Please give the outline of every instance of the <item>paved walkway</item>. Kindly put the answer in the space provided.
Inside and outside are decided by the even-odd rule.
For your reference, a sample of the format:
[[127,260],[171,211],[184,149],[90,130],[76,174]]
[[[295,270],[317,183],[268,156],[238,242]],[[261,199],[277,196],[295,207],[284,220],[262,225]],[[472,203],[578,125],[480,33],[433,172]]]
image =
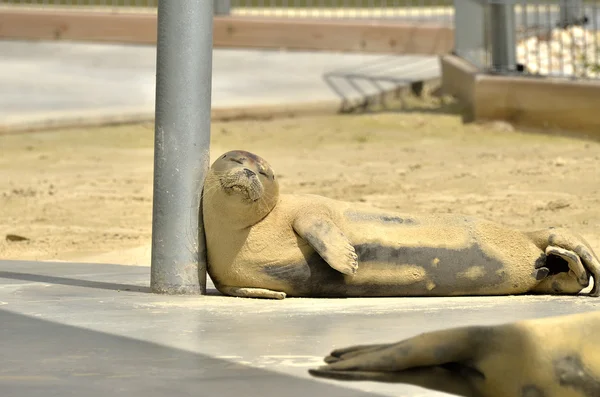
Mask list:
[[[32,42],[0,41],[0,125],[28,118],[59,117],[61,113],[83,111],[152,112],[154,107],[155,69],[155,46],[114,45],[55,42]],[[352,82],[344,84],[345,77],[337,73],[337,80],[343,80],[335,86],[343,97],[352,98],[373,94],[402,83],[388,79],[424,80],[439,77],[439,65],[436,56],[393,56],[350,54],[216,49],[213,58],[213,109],[262,105],[303,104],[326,101],[336,101],[340,98],[322,77],[327,73],[339,72],[355,74]]]
[[391,396],[418,397],[449,397],[449,395],[407,385],[366,382],[336,382],[311,378],[306,369],[320,365],[323,357],[333,348],[357,344],[393,342],[428,331],[457,326],[495,324],[522,319],[597,310],[596,300],[586,296],[577,297],[543,296],[428,298],[287,299],[279,301],[222,297],[209,285],[210,296],[166,296],[149,293],[150,268],[146,267],[67,263],[43,263],[0,260],[0,355],[4,363],[0,368],[0,389],[3,397],[80,396],[97,397],[116,394],[137,397],[187,396],[344,397]]

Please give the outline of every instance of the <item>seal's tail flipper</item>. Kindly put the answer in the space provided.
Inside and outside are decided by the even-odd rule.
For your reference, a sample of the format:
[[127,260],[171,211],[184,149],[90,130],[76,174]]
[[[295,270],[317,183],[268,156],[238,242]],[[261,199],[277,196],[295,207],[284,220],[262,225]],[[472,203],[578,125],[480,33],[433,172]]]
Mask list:
[[547,246],[545,252],[546,256],[551,256],[553,255],[561,258],[568,263],[569,271],[569,275],[577,280],[582,287],[588,287],[590,274],[585,268],[579,256],[575,252],[558,247],[554,246]]
[[600,261],[590,246],[583,237],[579,236],[567,229],[561,228],[551,228],[547,229],[530,232],[526,233],[538,247],[548,254],[560,257],[568,263],[569,267],[569,274],[574,278],[578,280],[581,285],[588,285],[582,283],[584,277],[590,274],[592,275],[594,285],[589,295],[596,297],[600,296]]

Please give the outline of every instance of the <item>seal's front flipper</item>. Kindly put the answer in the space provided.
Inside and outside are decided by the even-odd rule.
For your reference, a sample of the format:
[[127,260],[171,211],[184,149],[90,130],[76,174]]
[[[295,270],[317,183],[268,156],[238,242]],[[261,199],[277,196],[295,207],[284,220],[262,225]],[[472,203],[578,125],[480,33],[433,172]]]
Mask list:
[[350,242],[337,225],[329,219],[315,216],[301,216],[296,219],[293,224],[294,229],[298,235],[308,242],[317,253],[334,269],[346,275],[351,275],[356,273],[358,266],[358,258],[354,249]]
[[280,300],[286,298],[286,293],[267,289],[259,288],[232,287],[226,287],[220,287],[219,291],[227,295],[238,297],[254,298],[273,299],[278,299]]
[[470,397],[476,397],[481,395],[476,393],[470,383],[463,378],[460,374],[442,367],[432,366],[434,367],[420,367],[397,372],[378,372],[356,371],[334,371],[323,369],[309,369],[309,373],[316,377],[345,381],[368,381],[390,383],[400,383],[418,386],[432,390],[459,396]]
[[325,357],[324,361],[329,364],[353,357],[354,356],[387,348],[393,345],[391,344],[375,344],[373,345],[359,345],[335,350],[331,352],[329,356]]
[[403,371],[411,368],[444,365],[444,364],[465,362],[471,360],[476,351],[482,344],[489,343],[489,327],[464,327],[425,333],[397,343],[373,345],[356,346],[332,351],[328,357],[334,357],[339,360],[318,369],[364,371],[368,372],[375,371]]
[[437,331],[424,334],[393,344],[357,346],[333,351],[325,360],[330,364],[308,371],[315,376],[341,380],[391,382],[408,383],[436,390],[466,396],[473,396],[473,384],[486,378],[474,364],[481,346],[490,343],[490,332],[488,327],[468,327]]

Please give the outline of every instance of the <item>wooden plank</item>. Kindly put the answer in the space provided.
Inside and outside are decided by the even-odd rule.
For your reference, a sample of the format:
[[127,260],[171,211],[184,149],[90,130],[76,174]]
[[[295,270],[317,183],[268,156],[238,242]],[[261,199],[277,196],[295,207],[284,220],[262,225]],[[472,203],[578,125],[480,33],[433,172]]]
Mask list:
[[[376,21],[337,21],[313,19],[292,19],[233,17],[214,17],[214,47],[336,51],[355,52],[429,54],[444,54],[450,52],[453,46],[453,29],[444,26]],[[64,40],[148,44],[156,44],[156,13],[114,13],[102,11],[72,11],[61,9],[18,9],[14,7],[1,7],[0,12],[0,39]]]
[[0,38],[7,39],[56,40],[65,40],[149,44],[155,44],[157,32],[155,14],[137,14],[131,13],[125,14],[105,12],[93,12],[58,10],[19,10],[6,7],[0,9]]
[[318,50],[387,53],[436,54],[444,54],[450,52],[453,46],[453,28],[435,25],[424,25],[378,21],[339,21],[308,19],[266,19],[238,17],[215,18],[214,41],[216,47],[237,47],[276,48],[302,50]]

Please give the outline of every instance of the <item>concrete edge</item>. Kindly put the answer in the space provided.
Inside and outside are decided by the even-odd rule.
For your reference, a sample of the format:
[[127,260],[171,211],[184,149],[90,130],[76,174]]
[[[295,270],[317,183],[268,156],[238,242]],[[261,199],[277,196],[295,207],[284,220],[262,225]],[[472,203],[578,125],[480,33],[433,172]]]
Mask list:
[[20,115],[4,121],[0,121],[0,135],[24,132],[32,132],[46,130],[88,127],[95,127],[109,125],[142,123],[147,122],[153,122],[154,118],[154,110],[146,108],[123,108],[119,109],[102,109],[75,111],[69,111],[40,113],[29,115]]
[[[355,51],[377,53],[444,54],[450,52],[454,44],[453,28],[438,24],[416,23],[392,23],[381,20],[346,20],[269,18],[224,16],[215,16],[214,21],[213,38],[214,48],[250,48],[304,50],[321,50],[351,52]],[[157,36],[156,13],[116,13],[108,11],[67,10],[59,8],[45,9],[23,9],[15,7],[0,7],[0,39],[38,40],[64,40],[142,44],[155,44]]]
[[453,95],[466,106],[465,121],[484,121],[503,120],[517,126],[553,132],[583,133],[600,138],[600,120],[597,116],[600,108],[600,81],[568,80],[569,79],[490,75],[481,73],[472,65],[459,57],[454,55],[441,56],[442,89],[445,94]]
[[310,115],[335,114],[340,110],[340,101],[336,100],[328,100],[330,101],[309,102],[295,103],[276,105],[265,105],[245,106],[222,108],[213,108],[211,111],[211,121],[229,121],[249,119],[269,119],[285,117],[310,116]]
[[[100,126],[148,123],[154,122],[154,109],[139,108],[101,109],[92,110],[57,112],[19,116],[0,123],[0,135],[61,129],[99,127]],[[226,108],[212,108],[211,115],[211,121],[227,121],[247,119],[271,119],[277,117],[294,117],[304,115],[310,115],[334,113],[340,109],[340,101],[323,101],[323,102],[277,105],[251,106],[245,106]]]
[[461,58],[453,55],[440,56],[441,78],[441,92],[445,95],[451,95],[464,105],[464,111],[463,120],[468,122],[474,120],[473,108],[474,106],[474,90],[475,78],[478,72],[477,68]]
[[[404,95],[409,94],[420,96],[423,92],[429,92],[440,84],[440,78],[434,78],[423,81],[417,81],[412,84],[385,91],[375,95],[365,97],[362,101],[347,106],[340,100],[332,100],[271,105],[261,105],[211,108],[211,121],[258,120],[267,120],[277,118],[323,115],[365,111],[373,107],[380,108],[399,99]],[[60,129],[96,127],[114,125],[149,123],[154,123],[154,109],[146,107],[122,107],[118,109],[100,109],[76,111],[51,112],[16,116],[0,122],[0,135]]]

